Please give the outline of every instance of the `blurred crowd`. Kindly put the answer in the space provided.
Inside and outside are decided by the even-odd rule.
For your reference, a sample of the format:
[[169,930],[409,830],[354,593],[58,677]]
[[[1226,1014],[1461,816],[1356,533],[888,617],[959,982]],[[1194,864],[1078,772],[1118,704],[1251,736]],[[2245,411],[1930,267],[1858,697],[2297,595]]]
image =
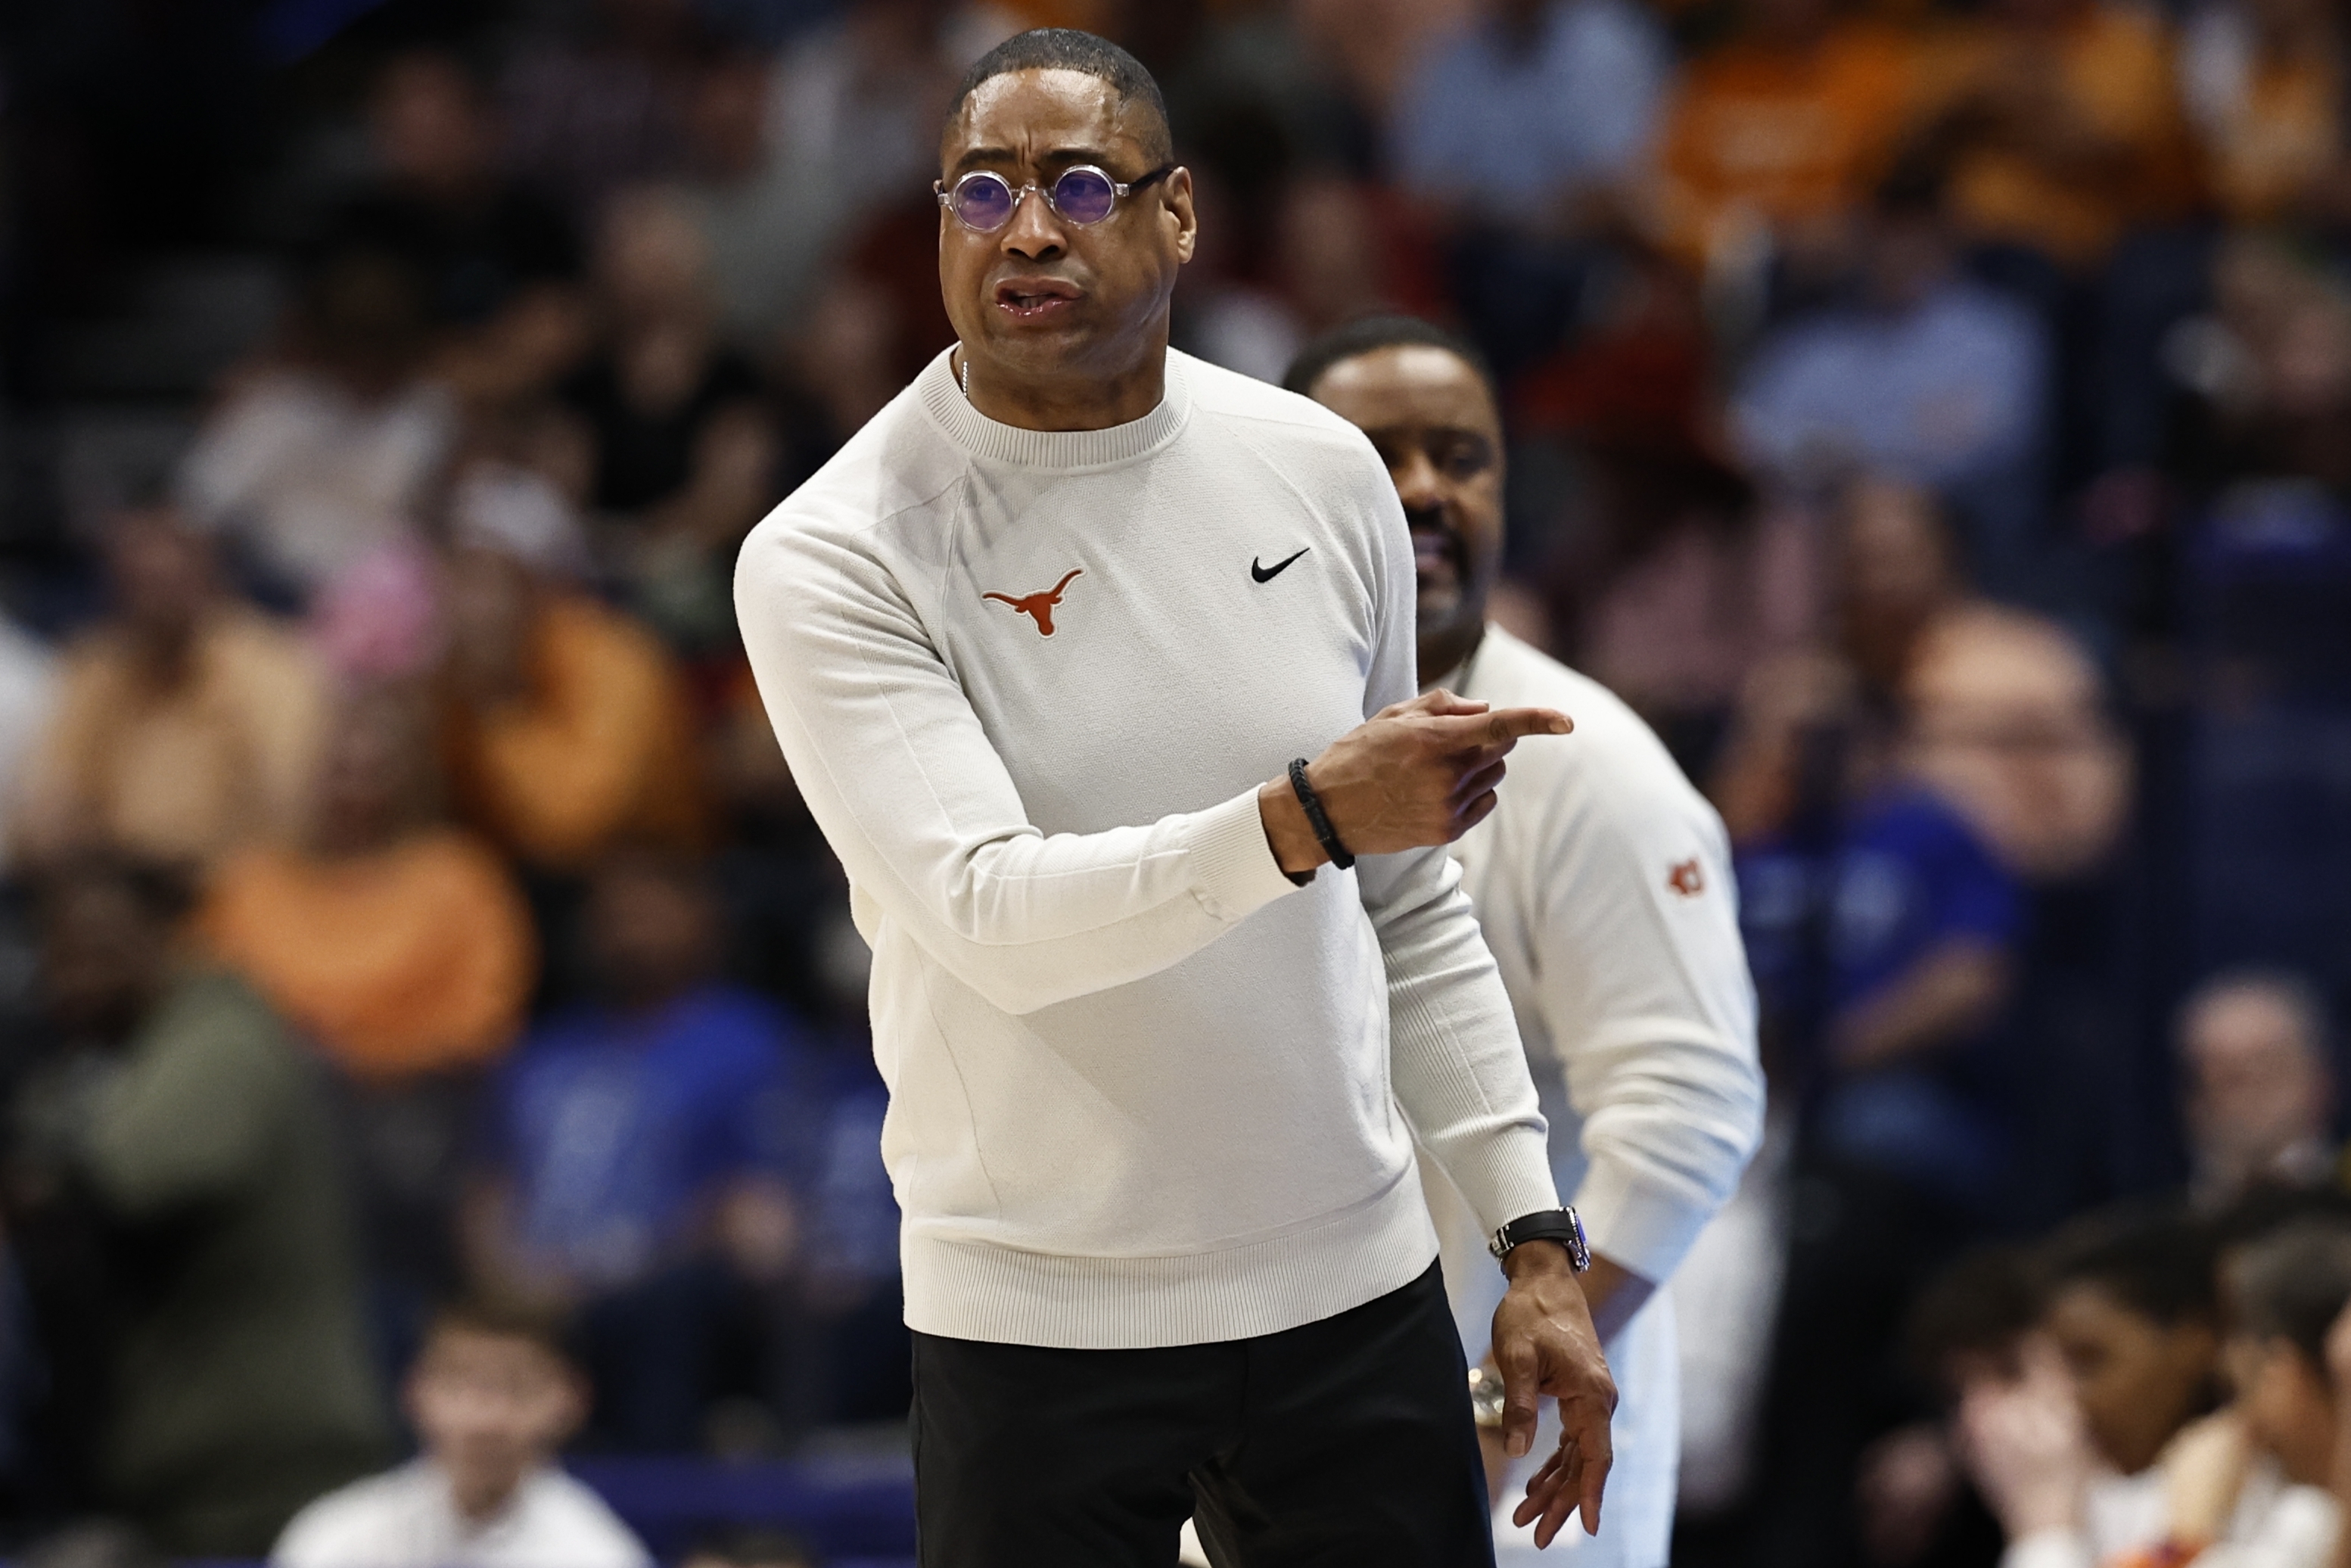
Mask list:
[[[2096,1559],[2220,1535],[2244,1487],[2309,1484],[2345,1346],[2323,1335],[2351,1284],[2343,1237],[2303,1213],[2340,1185],[2332,1014],[2351,985],[2351,22],[2325,0],[218,0],[163,7],[98,0],[0,21],[0,1529],[12,1540],[105,1514],[172,1552],[259,1554],[302,1504],[432,1437],[416,1389],[448,1335],[556,1350],[583,1392],[531,1440],[622,1452],[763,1455],[906,1407],[893,1226],[848,893],[766,727],[735,635],[728,580],[741,536],[951,340],[934,276],[935,128],[963,67],[1023,26],[1080,25],[1128,45],[1161,78],[1202,222],[1174,323],[1178,348],[1270,380],[1313,332],[1377,309],[1457,324],[1499,373],[1513,445],[1505,622],[1617,690],[1656,725],[1730,825],[1774,1098],[1770,1145],[1675,1289],[1688,1345],[1680,1561],[1704,1565],[1991,1563],[2007,1535],[2089,1531]],[[2192,1448],[2205,1513],[2079,1500]],[[2098,1333],[2173,1334],[2145,1387],[2097,1391]]]

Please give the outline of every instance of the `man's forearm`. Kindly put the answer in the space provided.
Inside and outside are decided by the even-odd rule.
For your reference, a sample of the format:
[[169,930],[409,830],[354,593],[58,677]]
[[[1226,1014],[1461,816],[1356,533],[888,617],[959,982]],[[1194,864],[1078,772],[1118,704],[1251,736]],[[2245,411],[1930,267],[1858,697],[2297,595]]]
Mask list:
[[737,567],[737,619],[770,722],[800,792],[856,888],[940,965],[998,1008],[1019,1014],[1157,974],[1215,941],[1263,904],[1294,891],[1270,856],[1255,787],[1217,801],[1204,780],[1196,808],[1100,831],[1048,833],[1035,822],[1002,753],[893,574],[878,561],[807,532],[755,533]]

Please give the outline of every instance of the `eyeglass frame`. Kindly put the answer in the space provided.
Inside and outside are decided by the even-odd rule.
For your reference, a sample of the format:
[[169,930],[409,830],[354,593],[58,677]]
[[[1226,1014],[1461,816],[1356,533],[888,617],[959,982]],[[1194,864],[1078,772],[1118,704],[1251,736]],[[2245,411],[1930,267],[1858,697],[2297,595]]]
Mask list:
[[[1130,182],[1121,183],[1098,165],[1088,163],[1073,164],[1059,172],[1051,185],[1041,185],[1033,180],[1018,186],[991,170],[972,170],[960,176],[952,188],[943,181],[934,181],[935,196],[941,206],[969,232],[983,235],[999,234],[1013,223],[1029,193],[1040,193],[1056,217],[1080,227],[1092,227],[1108,221],[1117,212],[1116,203],[1171,175],[1183,166],[1173,160]],[[1101,176],[1112,188],[1113,204],[1111,212],[1090,223],[1064,214],[1051,193],[1054,186],[1071,174],[1085,171]],[[992,228],[982,228],[969,222],[954,205],[954,196],[968,181],[983,177],[996,180],[1011,193],[1011,203],[1005,221]]]

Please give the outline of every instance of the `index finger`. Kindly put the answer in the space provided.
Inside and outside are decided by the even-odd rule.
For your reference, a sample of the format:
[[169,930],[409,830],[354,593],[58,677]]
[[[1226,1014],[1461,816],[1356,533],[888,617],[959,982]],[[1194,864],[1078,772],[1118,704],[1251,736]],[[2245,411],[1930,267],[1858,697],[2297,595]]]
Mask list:
[[1537,735],[1564,735],[1573,732],[1574,721],[1566,715],[1554,709],[1537,707],[1519,707],[1497,710],[1483,716],[1484,740],[1487,745],[1506,746],[1523,737]]
[[1574,724],[1566,715],[1549,708],[1520,707],[1496,710],[1479,715],[1432,715],[1428,721],[1442,727],[1448,746],[1459,748],[1479,748],[1499,754],[1510,751],[1520,737],[1535,735],[1564,735],[1572,732]]

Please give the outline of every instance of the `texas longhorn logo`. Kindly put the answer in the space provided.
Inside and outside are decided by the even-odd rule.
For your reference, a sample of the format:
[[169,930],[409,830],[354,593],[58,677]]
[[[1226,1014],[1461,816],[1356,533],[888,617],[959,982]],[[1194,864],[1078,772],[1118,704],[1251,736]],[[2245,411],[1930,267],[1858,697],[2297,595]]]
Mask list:
[[1053,609],[1061,603],[1063,592],[1071,580],[1081,574],[1081,569],[1071,569],[1052,590],[1033,593],[1019,598],[991,591],[983,594],[983,599],[999,601],[1010,606],[1018,612],[1033,617],[1041,636],[1051,637],[1055,631],[1052,616]]

